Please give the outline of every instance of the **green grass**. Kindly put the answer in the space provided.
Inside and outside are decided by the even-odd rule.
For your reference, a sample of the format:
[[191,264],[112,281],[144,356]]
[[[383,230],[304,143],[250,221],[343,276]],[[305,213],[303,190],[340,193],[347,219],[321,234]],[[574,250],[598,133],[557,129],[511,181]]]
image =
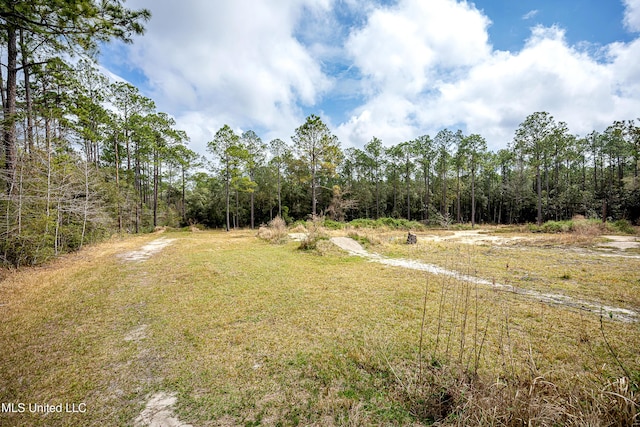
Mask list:
[[[11,273],[0,285],[0,349],[0,402],[86,402],[85,414],[0,414],[0,425],[131,425],[153,393],[161,391],[177,393],[176,417],[195,425],[420,425],[444,417],[449,424],[470,424],[471,416],[490,414],[492,408],[503,417],[506,401],[520,417],[540,415],[535,404],[546,410],[543,400],[569,407],[570,396],[583,402],[583,408],[566,412],[604,415],[604,408],[616,408],[615,402],[607,406],[601,391],[624,375],[604,340],[598,317],[551,306],[409,270],[387,267],[332,250],[298,251],[298,242],[272,246],[248,232],[163,233],[176,241],[143,263],[126,263],[114,256],[160,237],[152,235],[101,244],[37,269]],[[603,320],[603,331],[619,361],[638,376],[640,336],[637,325]],[[575,265],[564,265],[550,273],[563,287],[575,281],[577,290],[595,298],[615,299],[625,285],[592,293],[578,282],[606,267],[579,256]],[[458,258],[474,269],[500,272],[499,263],[483,247],[471,254],[460,248],[430,248],[429,258],[435,254],[450,266]],[[509,269],[536,268],[524,261],[536,259],[538,248],[523,249],[522,262]],[[536,376],[554,384],[553,390],[528,393]],[[147,325],[145,339],[127,342],[123,337],[141,325]],[[427,292],[423,348],[419,348],[425,288]],[[463,395],[465,390],[479,402],[494,402],[486,408],[472,406]],[[626,283],[624,272],[611,269],[613,279]],[[407,246],[388,244],[401,255]],[[404,255],[419,257],[420,245]],[[638,264],[627,264],[627,270],[638,273]],[[515,417],[504,425],[518,425]]]

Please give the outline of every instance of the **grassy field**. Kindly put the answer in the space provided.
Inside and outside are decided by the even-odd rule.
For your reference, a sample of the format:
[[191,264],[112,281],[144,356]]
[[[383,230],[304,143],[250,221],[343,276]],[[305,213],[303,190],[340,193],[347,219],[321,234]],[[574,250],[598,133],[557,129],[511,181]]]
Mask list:
[[[133,425],[152,395],[162,391],[176,395],[175,417],[194,426],[323,425],[428,425],[436,421],[449,425],[629,425],[638,419],[640,368],[640,325],[624,323],[577,310],[543,304],[523,297],[420,272],[385,266],[343,253],[323,240],[315,250],[299,251],[297,242],[272,246],[249,232],[210,232],[175,232],[110,241],[58,260],[48,266],[9,274],[0,284],[0,402],[5,403],[0,425],[61,426]],[[393,256],[424,260],[469,274],[540,290],[549,290],[627,308],[640,309],[640,259],[607,257],[566,248],[567,242],[502,247],[462,245],[454,242],[420,243],[416,248],[398,244],[401,233],[388,233],[370,249]],[[116,255],[137,249],[159,238],[176,240],[145,261],[126,261]],[[28,404],[82,404],[86,412],[30,413]],[[28,405],[23,413],[10,413],[8,403]]]

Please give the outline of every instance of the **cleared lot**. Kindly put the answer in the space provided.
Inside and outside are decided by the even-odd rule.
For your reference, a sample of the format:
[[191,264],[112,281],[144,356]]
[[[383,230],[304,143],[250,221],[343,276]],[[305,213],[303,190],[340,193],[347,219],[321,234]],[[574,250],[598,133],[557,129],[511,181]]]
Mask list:
[[[573,424],[632,420],[637,412],[640,335],[638,323],[626,323],[571,307],[549,304],[446,276],[375,263],[340,250],[326,241],[315,251],[299,251],[297,241],[274,246],[257,239],[252,232],[185,232],[139,237],[100,245],[60,260],[47,267],[12,274],[0,284],[0,347],[0,402],[85,404],[86,412],[2,413],[2,424],[53,425],[151,424],[150,402],[163,402],[160,408],[171,422],[195,425],[420,425],[439,420],[447,423],[520,425],[524,422]],[[503,246],[420,239],[417,246],[403,245],[401,233],[372,233],[368,250],[389,257],[433,263],[464,274],[534,290],[545,290],[632,309],[639,308],[640,259],[604,256],[595,249],[558,242],[519,242]],[[170,242],[144,259],[127,260],[122,258],[160,239]]]

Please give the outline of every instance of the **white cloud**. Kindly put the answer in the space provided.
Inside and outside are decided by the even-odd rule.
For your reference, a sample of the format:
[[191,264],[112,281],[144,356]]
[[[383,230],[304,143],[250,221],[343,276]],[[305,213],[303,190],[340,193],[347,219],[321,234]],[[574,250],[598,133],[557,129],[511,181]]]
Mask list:
[[485,29],[489,24],[489,20],[468,4],[447,0],[434,0],[427,2],[416,0],[403,0],[397,6],[375,10],[369,17],[367,25],[351,34],[346,45],[347,52],[364,75],[374,82],[397,91],[415,92],[421,90],[428,84],[431,72],[437,67],[451,68],[470,65],[475,63],[489,52],[488,37]]
[[[150,82],[152,94],[160,109],[180,110],[188,112],[175,114],[178,121],[194,124],[195,117],[214,123],[218,127],[225,123],[238,127],[258,126],[291,132],[290,123],[294,120],[301,120],[300,105],[313,105],[332,83],[321,71],[320,65],[292,34],[302,13],[329,8],[330,2],[298,2],[294,0],[282,0],[270,3],[247,0],[235,1],[207,1],[185,0],[178,4],[168,0],[154,1],[152,8],[153,18],[147,25],[147,33],[133,45],[130,61],[142,70]],[[128,2],[129,7],[148,7],[143,0]],[[210,124],[203,125],[199,129],[210,129]]]
[[354,112],[354,116],[337,130],[337,135],[353,144],[359,144],[375,135],[392,143],[412,136],[416,129],[414,121],[423,106],[422,100],[424,93],[430,91],[443,80],[453,79],[466,69],[480,62],[489,55],[491,50],[486,29],[490,23],[489,19],[468,3],[459,3],[448,0],[435,0],[427,2],[416,0],[402,0],[394,7],[377,9],[370,14],[366,26],[352,33],[346,44],[347,51],[364,77],[364,93],[369,96],[368,101]]
[[624,22],[625,27],[630,31],[635,32],[640,32],[640,0],[624,0],[625,7],[626,7],[625,11]]
[[[207,140],[225,123],[237,130],[254,128],[265,141],[278,137],[286,140],[304,120],[304,111],[316,112],[333,128],[345,147],[362,145],[375,135],[389,145],[425,134],[435,135],[444,126],[484,135],[493,149],[504,147],[513,137],[514,130],[530,113],[543,110],[568,123],[571,131],[580,134],[602,129],[615,120],[637,117],[640,105],[640,39],[603,46],[597,58],[582,48],[568,45],[561,27],[534,27],[521,51],[505,52],[492,49],[488,34],[490,20],[470,2],[450,0],[399,0],[391,6],[382,6],[370,0],[274,0],[268,2],[185,0],[178,5],[168,0],[156,0],[150,7],[145,0],[128,0],[128,8],[152,7],[153,18],[147,25],[147,34],[128,49],[130,62],[141,69],[150,82],[151,94],[160,110],[169,112],[190,136],[192,148],[204,154]],[[640,0],[626,0],[625,27],[640,32]],[[320,108],[330,111],[340,110],[339,99],[348,99],[349,105],[358,104],[343,120],[324,115]],[[345,16],[356,19],[353,28],[345,27]],[[329,70],[338,70],[332,77]]]
[[[536,111],[548,111],[559,121],[567,122],[572,133],[582,134],[602,129],[616,120],[634,118],[640,108],[640,39],[630,43],[617,43],[605,47],[606,61],[599,61],[584,51],[568,45],[561,27],[533,27],[529,38],[520,52],[492,51],[487,42],[487,20],[476,10],[462,3],[440,1],[435,9],[441,22],[437,40],[448,40],[448,43],[434,43],[434,37],[420,26],[434,11],[428,9],[432,3],[404,1],[397,8],[382,9],[374,13],[365,28],[356,32],[350,41],[355,62],[370,79],[369,97],[362,106],[354,110],[351,118],[339,127],[338,135],[353,145],[361,145],[374,135],[391,145],[426,133],[432,135],[445,126],[455,129],[461,126],[468,133],[479,133],[486,137],[492,149],[504,148],[513,137],[514,131],[526,116]],[[458,24],[466,28],[466,34],[461,36]],[[465,37],[483,42],[472,44]]]
[[531,10],[524,15],[522,17],[523,20],[528,20],[533,18],[540,12],[537,10]]

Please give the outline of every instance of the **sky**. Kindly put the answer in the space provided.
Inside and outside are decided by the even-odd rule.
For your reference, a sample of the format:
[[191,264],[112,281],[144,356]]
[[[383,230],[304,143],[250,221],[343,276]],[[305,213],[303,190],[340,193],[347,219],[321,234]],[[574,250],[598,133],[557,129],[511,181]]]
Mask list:
[[387,147],[425,134],[432,136],[444,128],[483,135],[492,151],[507,147],[520,123],[535,111],[547,111],[558,121],[566,122],[571,133],[581,136],[603,130],[615,120],[638,119],[640,110],[640,0],[400,0],[128,0],[126,6],[133,9],[148,8],[152,14],[144,36],[136,37],[133,44],[112,43],[103,47],[99,61],[108,73],[130,82],[155,101],[158,109],[176,118],[177,128],[187,131],[192,149],[205,155],[207,143],[225,123],[239,133],[252,129],[266,142],[278,137],[287,142],[309,114],[319,115],[345,147],[361,147],[376,135]]

